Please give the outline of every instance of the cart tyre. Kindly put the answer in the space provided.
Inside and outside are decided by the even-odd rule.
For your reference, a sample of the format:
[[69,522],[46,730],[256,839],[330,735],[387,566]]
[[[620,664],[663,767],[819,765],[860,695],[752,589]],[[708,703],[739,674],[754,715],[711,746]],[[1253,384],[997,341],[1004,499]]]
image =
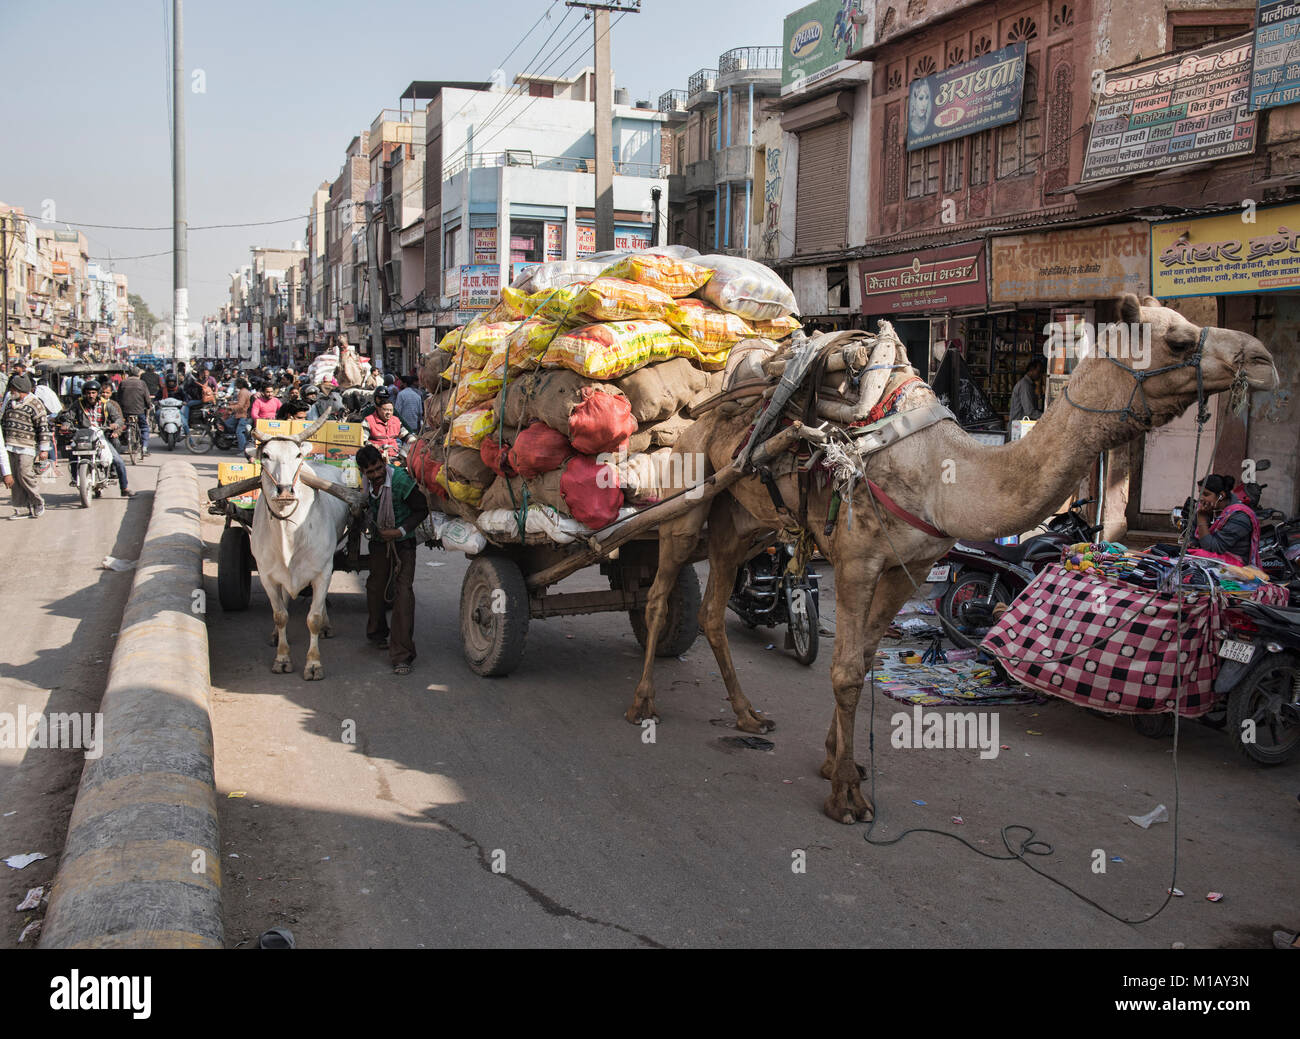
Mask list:
[[487,554],[476,556],[471,560],[462,584],[460,604],[460,623],[462,647],[466,662],[475,673],[486,677],[508,675],[518,666],[524,651],[530,616],[529,596],[522,571],[515,561],[504,555]]
[[218,590],[220,603],[224,611],[233,612],[247,610],[251,596],[251,577],[253,566],[249,533],[240,526],[229,526],[223,532],[219,547],[218,570]]
[[[659,639],[656,657],[675,657],[685,653],[692,646],[699,634],[698,620],[702,599],[698,576],[693,565],[687,564],[682,566],[668,600],[668,614],[667,623]],[[628,612],[631,626],[639,644],[644,648],[646,644],[648,633],[643,609]]]

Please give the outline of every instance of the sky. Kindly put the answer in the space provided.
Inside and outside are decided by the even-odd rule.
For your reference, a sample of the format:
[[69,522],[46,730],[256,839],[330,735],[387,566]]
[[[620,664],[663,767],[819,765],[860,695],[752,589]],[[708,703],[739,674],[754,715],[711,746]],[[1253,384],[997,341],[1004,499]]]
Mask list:
[[[303,238],[312,190],[338,176],[347,144],[384,108],[399,108],[399,96],[412,80],[488,80],[501,67],[509,80],[526,67],[554,75],[592,63],[590,22],[546,65],[545,60],[576,26],[582,11],[566,9],[563,0],[495,0],[491,3],[312,0],[291,3],[239,0],[186,0],[183,5],[184,62],[190,87],[185,99],[188,222],[194,226],[292,219],[265,226],[194,231],[188,235],[191,321],[215,312],[228,298],[229,273],[248,261],[251,246],[287,247]],[[172,312],[170,92],[170,0],[96,2],[0,0],[0,36],[7,42],[0,70],[0,200],[38,217],[52,206],[56,221],[168,228],[144,231],[84,227],[92,257],[129,276],[129,291],[141,294],[156,315]],[[641,13],[625,15],[610,32],[616,84],[653,103],[666,90],[685,87],[694,70],[715,67],[719,54],[736,46],[780,45],[784,16],[804,4],[791,0],[643,0]],[[567,17],[549,44],[542,42]]]

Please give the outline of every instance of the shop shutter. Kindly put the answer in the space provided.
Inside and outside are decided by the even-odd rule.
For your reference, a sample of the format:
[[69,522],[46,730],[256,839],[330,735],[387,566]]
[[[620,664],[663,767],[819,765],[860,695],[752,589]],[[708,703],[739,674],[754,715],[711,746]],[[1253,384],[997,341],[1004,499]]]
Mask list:
[[803,254],[846,248],[847,214],[851,120],[842,119],[801,132],[799,136],[795,252]]

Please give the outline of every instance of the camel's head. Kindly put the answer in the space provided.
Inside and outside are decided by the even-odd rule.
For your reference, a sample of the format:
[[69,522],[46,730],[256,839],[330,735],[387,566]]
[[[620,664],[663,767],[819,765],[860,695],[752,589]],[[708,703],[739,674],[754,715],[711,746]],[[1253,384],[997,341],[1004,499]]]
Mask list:
[[[1133,375],[1144,377],[1141,388],[1151,409],[1152,425],[1159,425],[1181,415],[1197,398],[1198,378],[1195,360],[1199,344],[1202,348],[1199,365],[1202,390],[1207,396],[1230,388],[1240,372],[1251,389],[1274,389],[1280,382],[1271,354],[1259,340],[1246,333],[1223,328],[1198,326],[1150,296],[1141,299],[1130,293],[1116,300],[1116,325],[1098,325],[1095,357],[1084,359],[1075,370],[1079,381],[1104,380],[1111,409],[1125,406],[1133,391]],[[1126,375],[1103,357],[1110,357],[1134,373]],[[1133,404],[1137,418],[1146,416],[1139,397]]]

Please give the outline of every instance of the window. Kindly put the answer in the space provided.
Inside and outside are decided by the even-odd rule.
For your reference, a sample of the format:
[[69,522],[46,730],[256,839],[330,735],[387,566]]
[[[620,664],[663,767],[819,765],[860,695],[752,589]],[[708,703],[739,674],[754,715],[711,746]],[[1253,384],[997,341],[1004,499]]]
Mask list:
[[1171,52],[1200,48],[1211,43],[1230,38],[1249,31],[1253,23],[1252,19],[1248,18],[1241,22],[1207,25],[1173,25],[1171,36]]
[[455,227],[445,231],[443,241],[443,271],[454,269],[457,265],[456,252],[456,237],[460,227]]
[[716,114],[709,117],[707,124],[707,138],[703,152],[706,158],[711,157],[715,155],[718,129],[718,120]]
[[550,84],[534,82],[530,82],[529,87],[529,96],[541,98],[554,98],[554,85]]
[[908,153],[908,175],[907,198],[915,198],[936,193],[939,185],[940,145],[922,149],[918,149]]
[[986,131],[971,136],[970,182],[972,186],[987,184],[989,177],[991,142],[991,133]]
[[959,138],[942,144],[943,156],[943,189],[946,194],[959,192],[963,189],[966,138]]
[[1042,138],[1039,111],[1037,72],[1032,60],[1027,60],[1025,69],[1023,102],[1021,119],[998,130],[999,139],[997,177],[1001,179],[1034,172],[1036,161],[1041,153]]
[[850,304],[848,266],[833,266],[827,268],[827,307],[832,308],[847,308]]
[[512,220],[510,224],[510,262],[541,262],[545,260],[544,251],[544,233],[542,223],[535,221]]

